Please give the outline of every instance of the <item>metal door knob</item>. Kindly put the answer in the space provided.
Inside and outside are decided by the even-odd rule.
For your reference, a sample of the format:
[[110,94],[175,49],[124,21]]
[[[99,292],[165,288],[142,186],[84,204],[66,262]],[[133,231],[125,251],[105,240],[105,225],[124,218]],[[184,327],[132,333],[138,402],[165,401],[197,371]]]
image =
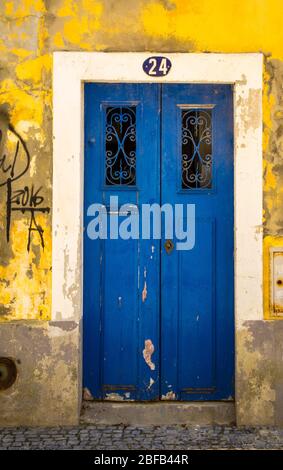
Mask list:
[[168,254],[170,254],[174,248],[174,242],[173,244],[172,240],[166,240],[164,246],[167,253]]

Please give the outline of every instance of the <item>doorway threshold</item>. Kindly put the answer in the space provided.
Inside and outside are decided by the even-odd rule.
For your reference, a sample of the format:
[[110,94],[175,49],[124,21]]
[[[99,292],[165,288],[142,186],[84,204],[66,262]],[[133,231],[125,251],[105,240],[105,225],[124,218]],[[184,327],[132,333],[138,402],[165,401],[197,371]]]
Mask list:
[[128,402],[84,401],[82,405],[82,411],[80,420],[81,424],[114,425],[156,426],[165,425],[231,425],[235,424],[235,403],[230,401],[224,402],[160,402]]

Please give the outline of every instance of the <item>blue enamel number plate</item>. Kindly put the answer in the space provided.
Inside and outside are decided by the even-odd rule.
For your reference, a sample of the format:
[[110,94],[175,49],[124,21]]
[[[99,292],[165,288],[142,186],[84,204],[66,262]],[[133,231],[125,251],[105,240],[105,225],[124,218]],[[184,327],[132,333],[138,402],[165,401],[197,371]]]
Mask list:
[[170,70],[172,65],[170,60],[166,57],[162,56],[153,56],[146,59],[143,63],[143,69],[146,74],[150,76],[156,77],[165,76],[169,73]]

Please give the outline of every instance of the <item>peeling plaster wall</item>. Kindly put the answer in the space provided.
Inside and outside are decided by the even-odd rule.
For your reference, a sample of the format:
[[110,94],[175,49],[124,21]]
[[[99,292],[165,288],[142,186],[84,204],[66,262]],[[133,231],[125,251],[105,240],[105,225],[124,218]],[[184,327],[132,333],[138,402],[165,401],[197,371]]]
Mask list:
[[237,391],[238,399],[236,403],[237,425],[261,425],[261,424],[283,426],[283,369],[282,365],[283,357],[283,326],[282,322],[247,321],[241,330],[237,332],[237,347],[238,351],[237,358],[238,373],[237,380]]
[[[9,391],[0,393],[0,423],[51,423],[57,420],[67,423],[73,421],[78,412],[79,368],[79,325],[67,331],[49,322],[51,313],[51,219],[50,212],[52,197],[52,52],[57,50],[112,51],[229,52],[263,52],[265,56],[264,91],[263,102],[264,119],[263,126],[264,236],[267,244],[281,244],[283,234],[283,25],[281,0],[247,0],[239,5],[238,0],[154,0],[103,0],[4,0],[0,5],[0,265],[0,355],[7,355],[18,359],[19,378]],[[237,410],[239,423],[270,424],[283,424],[282,354],[283,332],[281,322],[269,320],[269,262],[267,254],[264,258],[264,291],[265,311],[263,321],[243,323],[237,330]]]
[[0,331],[0,356],[12,357],[16,362],[18,373],[16,381],[9,389],[0,392],[0,426],[12,425],[56,425],[60,424],[71,425],[77,423],[79,413],[80,403],[78,392],[80,387],[80,364],[78,360],[79,351],[78,336],[78,325],[74,322],[44,322],[32,321],[28,323],[15,322],[2,324]]

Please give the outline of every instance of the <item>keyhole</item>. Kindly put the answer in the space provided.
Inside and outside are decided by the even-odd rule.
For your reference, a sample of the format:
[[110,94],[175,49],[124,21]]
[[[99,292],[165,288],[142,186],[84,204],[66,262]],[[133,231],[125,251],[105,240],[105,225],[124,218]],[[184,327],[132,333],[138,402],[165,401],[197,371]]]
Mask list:
[[277,285],[280,286],[282,286],[283,282],[281,279],[278,279],[277,281]]

